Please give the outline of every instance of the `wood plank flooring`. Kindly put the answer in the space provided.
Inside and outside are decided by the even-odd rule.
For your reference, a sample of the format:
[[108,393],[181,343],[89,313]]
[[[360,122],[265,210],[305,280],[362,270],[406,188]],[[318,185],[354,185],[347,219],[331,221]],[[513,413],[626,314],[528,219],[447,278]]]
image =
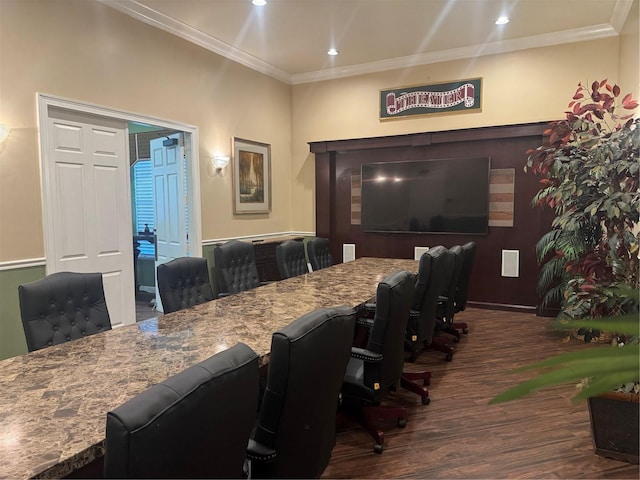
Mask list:
[[385,431],[385,451],[380,455],[373,453],[373,440],[355,423],[339,431],[331,461],[322,478],[617,478],[640,479],[639,466],[596,456],[591,442],[589,416],[586,403],[572,403],[570,399],[575,391],[575,386],[565,386],[539,392],[523,399],[495,406],[486,405],[489,399],[528,375],[511,373],[512,369],[572,348],[587,348],[577,340],[564,344],[559,335],[548,330],[551,320],[531,314],[475,309],[468,309],[456,316],[456,321],[467,321],[470,332],[459,341],[453,362],[446,362],[441,352],[423,352],[414,364],[406,364],[407,370],[430,370],[433,375],[430,388],[431,404],[422,406],[418,396],[401,389],[389,396],[385,404],[400,404],[408,408],[408,424],[403,430],[391,424]]

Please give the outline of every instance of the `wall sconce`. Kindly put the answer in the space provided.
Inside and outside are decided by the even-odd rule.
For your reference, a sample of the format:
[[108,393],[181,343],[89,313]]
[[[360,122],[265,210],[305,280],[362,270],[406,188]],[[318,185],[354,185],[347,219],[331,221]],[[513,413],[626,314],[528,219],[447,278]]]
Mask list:
[[0,146],[3,146],[7,140],[9,136],[11,129],[8,125],[2,124],[0,124]]
[[225,155],[220,154],[216,154],[211,157],[211,161],[213,165],[218,173],[223,169],[227,167],[229,163],[230,159],[230,157]]

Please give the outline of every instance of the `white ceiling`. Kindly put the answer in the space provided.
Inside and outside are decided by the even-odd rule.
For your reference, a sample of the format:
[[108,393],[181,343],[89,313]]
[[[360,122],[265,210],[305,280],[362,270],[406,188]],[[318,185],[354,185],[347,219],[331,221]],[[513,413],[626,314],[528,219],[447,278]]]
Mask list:
[[[265,7],[252,6],[251,0],[97,0],[139,20],[162,29],[249,67],[290,84],[295,84],[451,60],[619,35],[634,0],[269,0]],[[506,25],[497,26],[493,23],[499,15],[508,15],[512,21]],[[325,54],[331,46],[341,53],[334,57]]]

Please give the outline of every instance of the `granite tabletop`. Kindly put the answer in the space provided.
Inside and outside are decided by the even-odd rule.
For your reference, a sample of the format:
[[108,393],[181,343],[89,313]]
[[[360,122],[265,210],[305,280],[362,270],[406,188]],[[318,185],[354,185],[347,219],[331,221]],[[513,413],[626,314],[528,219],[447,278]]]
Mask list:
[[103,455],[106,413],[151,386],[241,341],[257,352],[263,365],[268,362],[272,333],[305,313],[318,308],[340,305],[357,306],[373,296],[378,282],[389,273],[399,270],[415,271],[418,263],[412,260],[361,258],[355,261],[336,265],[316,272],[285,280],[169,314],[23,355],[0,361],[0,478],[61,478]]

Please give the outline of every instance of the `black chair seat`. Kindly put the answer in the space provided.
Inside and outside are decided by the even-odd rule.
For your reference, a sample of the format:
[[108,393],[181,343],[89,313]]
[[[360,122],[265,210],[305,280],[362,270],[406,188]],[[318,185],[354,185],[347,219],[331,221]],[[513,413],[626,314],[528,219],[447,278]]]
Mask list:
[[238,240],[231,240],[214,248],[214,259],[218,296],[223,296],[234,294],[254,288],[261,285],[256,264],[255,252],[252,244]]
[[256,429],[248,448],[248,455],[251,460],[251,476],[255,478],[319,478],[328,465],[335,442],[336,415],[342,383],[349,358],[355,322],[355,312],[348,306],[316,310],[299,318],[283,329],[273,334],[267,383]]
[[[409,313],[414,296],[415,284],[414,274],[408,272],[394,272],[378,284],[376,295],[376,306],[375,313],[365,348],[353,347],[344,378],[342,390],[344,412],[359,421],[362,426],[375,440],[374,450],[377,454],[383,451],[384,434],[375,422],[379,419],[393,419],[402,427],[406,422],[406,410],[402,407],[383,407],[379,405],[385,396],[397,387],[407,385],[409,381],[403,381],[404,349],[404,341]],[[423,388],[418,394],[428,399],[428,391]],[[418,393],[418,388],[411,387],[410,390]]]
[[276,260],[281,279],[285,279],[304,274],[308,272],[307,263],[305,252],[304,244],[301,242],[293,240],[288,240],[276,246]]
[[333,259],[330,252],[330,244],[328,238],[315,237],[306,243],[307,255],[313,271],[319,270],[333,265]]
[[193,366],[136,396],[107,414],[104,478],[243,478],[246,448],[256,416],[259,378],[258,357],[247,345],[239,344]]
[[21,318],[29,352],[112,329],[103,287],[103,278],[101,273],[58,272],[32,283],[20,285],[18,289]]
[[213,290],[209,280],[208,266],[206,258],[188,257],[181,257],[157,266],[157,279],[159,292],[164,313],[169,313],[200,304],[214,299]]

